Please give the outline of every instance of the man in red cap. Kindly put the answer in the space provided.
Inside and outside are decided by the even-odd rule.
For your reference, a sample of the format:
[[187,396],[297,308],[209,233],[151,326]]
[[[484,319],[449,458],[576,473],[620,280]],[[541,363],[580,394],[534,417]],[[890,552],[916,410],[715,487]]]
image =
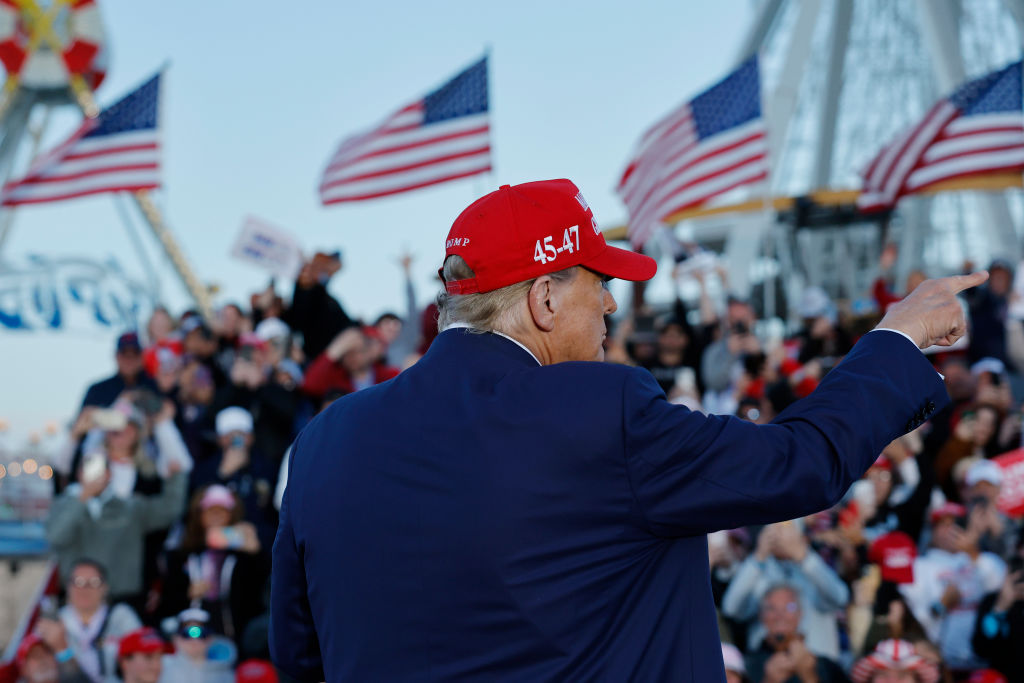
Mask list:
[[18,647],[15,659],[19,674],[18,683],[91,683],[91,679],[79,668],[76,661],[66,652],[55,653],[48,643],[39,635],[33,633],[24,637]]
[[957,340],[966,326],[956,292],[984,281],[985,273],[927,282],[887,312],[882,330],[870,332],[810,395],[766,425],[695,413],[668,402],[652,376],[642,369],[602,363],[606,316],[617,310],[607,279],[648,280],[657,270],[652,258],[607,245],[579,188],[566,179],[503,186],[464,209],[449,231],[441,274],[446,286],[438,301],[441,332],[420,361],[397,378],[342,398],[312,421],[295,442],[274,552],[270,644],[278,668],[301,681],[402,680],[562,680],[725,681],[709,577],[706,536],[710,531],[790,519],[833,506],[888,442],[926,420],[948,400],[942,381],[918,348]]
[[161,677],[162,669],[162,656],[173,651],[159,634],[152,628],[144,627],[125,635],[120,641],[118,653],[118,665],[123,683],[157,683]]

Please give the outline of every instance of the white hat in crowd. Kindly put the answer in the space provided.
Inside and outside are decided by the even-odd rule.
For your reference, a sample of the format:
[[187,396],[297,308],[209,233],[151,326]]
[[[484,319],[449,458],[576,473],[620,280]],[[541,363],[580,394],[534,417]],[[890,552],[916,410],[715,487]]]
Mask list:
[[996,463],[991,460],[986,460],[982,459],[971,465],[966,474],[965,482],[968,487],[972,487],[983,481],[987,482],[996,486],[1001,486],[1003,479],[1002,469]]
[[216,419],[216,431],[218,436],[224,436],[233,432],[237,432],[251,433],[253,430],[253,418],[250,412],[237,406],[233,406],[224,409],[217,414]]
[[255,335],[265,342],[273,339],[286,338],[290,335],[291,331],[288,325],[275,317],[263,319],[254,330]]

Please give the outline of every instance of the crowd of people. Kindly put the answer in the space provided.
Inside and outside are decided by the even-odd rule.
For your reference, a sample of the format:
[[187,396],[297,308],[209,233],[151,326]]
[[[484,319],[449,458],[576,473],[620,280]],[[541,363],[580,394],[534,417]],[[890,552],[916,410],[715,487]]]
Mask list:
[[[153,683],[287,680],[270,666],[267,641],[269,561],[292,441],[305,424],[339,397],[392,379],[426,352],[437,332],[437,306],[418,307],[410,276],[411,258],[400,260],[406,284],[406,310],[363,321],[351,318],[327,286],[341,267],[340,254],[319,253],[303,266],[288,302],[269,287],[243,305],[225,304],[213,319],[156,309],[143,330],[128,331],[116,340],[116,374],[89,387],[54,468],[56,492],[47,522],[47,537],[58,562],[65,604],[44,613],[17,652],[23,680]],[[1021,395],[1012,391],[1024,366],[1024,315],[1016,317],[1012,265],[996,261],[987,284],[966,294],[972,333],[967,347],[931,356],[953,399],[953,406],[890,444],[839,506],[819,514],[770,526],[719,531],[708,536],[708,553],[729,682],[1024,681],[1024,530],[996,505],[1005,474],[990,458],[1021,446]],[[764,423],[810,392],[887,307],[923,279],[917,272],[901,287],[887,279],[895,258],[887,249],[873,293],[876,310],[850,315],[818,288],[807,288],[798,304],[802,325],[782,340],[768,337],[752,303],[738,297],[717,301],[706,281],[725,277],[724,271],[689,270],[700,286],[700,300],[659,309],[638,308],[610,321],[605,360],[649,369],[670,400],[696,410]]]

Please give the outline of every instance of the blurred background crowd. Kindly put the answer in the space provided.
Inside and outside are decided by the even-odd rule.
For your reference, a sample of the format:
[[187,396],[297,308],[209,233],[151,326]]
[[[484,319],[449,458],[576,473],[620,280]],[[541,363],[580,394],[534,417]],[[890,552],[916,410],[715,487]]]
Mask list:
[[[269,665],[267,640],[269,560],[292,440],[311,418],[340,397],[393,378],[425,353],[436,334],[436,306],[418,301],[409,276],[411,257],[398,262],[406,281],[406,307],[368,320],[353,320],[327,286],[342,265],[340,254],[319,253],[304,265],[287,300],[270,285],[243,304],[225,304],[211,321],[192,311],[155,310],[144,329],[124,332],[112,352],[117,371],[89,387],[53,467],[55,495],[45,522],[47,539],[59,563],[61,600],[46,605],[16,656],[24,680],[162,682],[287,680]],[[1024,534],[1021,523],[1004,509],[1007,470],[991,458],[1021,447],[1024,388],[1024,319],[1015,316],[1014,265],[996,261],[988,284],[965,295],[971,327],[968,345],[930,355],[954,400],[951,407],[890,444],[834,510],[774,525],[718,531],[707,538],[712,580],[729,682],[1024,681]],[[763,424],[809,393],[885,310],[924,278],[921,272],[898,284],[887,279],[896,254],[885,250],[868,305],[831,300],[820,288],[805,289],[793,330],[780,334],[749,301],[728,295],[727,273],[710,258],[699,268],[678,267],[675,280],[698,294],[660,306],[629,305],[609,325],[605,361],[639,366],[651,371],[672,402]]]

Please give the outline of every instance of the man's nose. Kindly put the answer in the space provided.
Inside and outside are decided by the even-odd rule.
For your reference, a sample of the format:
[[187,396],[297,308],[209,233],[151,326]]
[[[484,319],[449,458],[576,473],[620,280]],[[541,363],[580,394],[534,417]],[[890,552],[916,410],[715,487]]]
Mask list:
[[605,315],[610,315],[614,313],[617,309],[617,304],[614,297],[610,292],[606,290],[605,293]]

